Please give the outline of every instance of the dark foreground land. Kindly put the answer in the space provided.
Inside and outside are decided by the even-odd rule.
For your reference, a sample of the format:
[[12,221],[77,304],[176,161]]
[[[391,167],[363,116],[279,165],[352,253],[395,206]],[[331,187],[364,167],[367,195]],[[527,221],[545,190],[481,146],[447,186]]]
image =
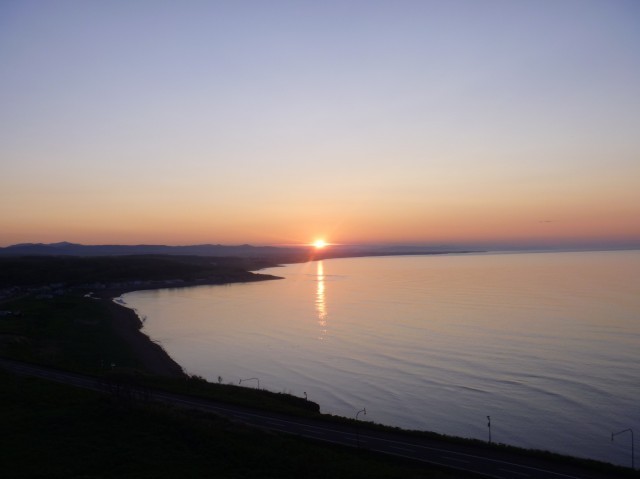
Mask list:
[[216,415],[149,402],[127,400],[114,395],[82,390],[40,380],[13,375],[0,371],[0,416],[2,420],[2,434],[0,438],[0,462],[4,478],[218,478],[428,478],[450,479],[461,476],[432,468],[427,468],[337,446],[325,446],[288,436],[248,427]]
[[[0,370],[0,457],[1,477],[31,478],[42,477],[59,478],[162,477],[393,477],[442,478],[475,477],[466,456],[489,457],[504,471],[483,477],[512,477],[503,464],[517,460],[531,465],[516,477],[640,477],[627,469],[511,448],[491,447],[481,443],[427,434],[414,434],[319,414],[316,404],[289,395],[208,382],[188,375],[157,345],[139,331],[140,321],[132,311],[112,302],[109,298],[140,287],[163,287],[168,280],[172,285],[217,284],[232,281],[268,279],[248,272],[239,261],[216,262],[212,260],[134,257],[128,259],[99,259],[90,266],[65,263],[66,272],[54,271],[60,267],[59,259],[45,260],[46,271],[35,268],[33,258],[24,260],[32,268],[11,286],[1,282],[5,297],[0,302],[0,356],[77,373],[107,386],[93,392]],[[423,441],[434,440],[438,450],[459,450],[455,470],[409,458],[409,446],[424,450]],[[395,447],[394,457],[373,454],[381,441]],[[349,447],[327,444],[327,438],[345,428],[344,438],[336,441]],[[547,475],[537,464],[551,465],[560,475]],[[233,421],[219,415],[232,408],[237,408]],[[99,279],[88,284],[88,273]],[[10,278],[0,267],[0,278]],[[86,298],[90,285],[95,295]]]

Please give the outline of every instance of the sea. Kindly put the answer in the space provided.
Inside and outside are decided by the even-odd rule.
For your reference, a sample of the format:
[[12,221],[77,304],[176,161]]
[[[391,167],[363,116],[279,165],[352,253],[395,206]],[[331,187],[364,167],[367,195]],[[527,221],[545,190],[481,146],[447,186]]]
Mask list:
[[162,346],[187,372],[214,381],[293,394],[319,403],[322,412],[354,418],[362,410],[359,419],[383,424],[554,452],[631,466],[632,430],[640,431],[640,251],[488,253],[329,259],[262,270],[284,279],[250,283],[132,292],[120,298],[144,320],[143,331]]

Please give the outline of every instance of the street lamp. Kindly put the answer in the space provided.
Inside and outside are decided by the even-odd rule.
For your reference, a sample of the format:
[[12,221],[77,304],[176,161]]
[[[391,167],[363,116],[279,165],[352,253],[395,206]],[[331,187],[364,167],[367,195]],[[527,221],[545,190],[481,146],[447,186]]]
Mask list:
[[[357,422],[356,424],[356,429],[357,445],[358,449],[360,448],[359,431],[359,427]],[[357,412],[355,417],[356,421],[358,421],[358,417],[360,413],[364,413],[365,416],[366,414],[366,408],[363,408],[363,409]]]
[[257,381],[257,386],[259,390],[260,388],[260,383],[259,378],[248,378],[244,379],[240,379],[239,383],[241,386],[242,382],[254,380]]
[[631,461],[632,469],[635,469],[634,456],[634,438],[633,429],[630,428],[623,430],[616,433],[612,433],[611,438],[612,443],[614,441],[614,437],[618,435],[623,433],[628,432],[631,434]]

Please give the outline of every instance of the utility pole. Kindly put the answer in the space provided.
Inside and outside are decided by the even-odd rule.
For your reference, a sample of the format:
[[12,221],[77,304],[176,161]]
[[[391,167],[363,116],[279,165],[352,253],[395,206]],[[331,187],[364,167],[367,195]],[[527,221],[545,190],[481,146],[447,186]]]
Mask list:
[[[358,450],[360,448],[359,431],[359,427],[357,422],[356,425],[356,429],[357,445]],[[363,408],[363,409],[357,412],[356,415],[356,421],[358,421],[358,417],[360,413],[364,413],[365,416],[366,414],[366,408]]]

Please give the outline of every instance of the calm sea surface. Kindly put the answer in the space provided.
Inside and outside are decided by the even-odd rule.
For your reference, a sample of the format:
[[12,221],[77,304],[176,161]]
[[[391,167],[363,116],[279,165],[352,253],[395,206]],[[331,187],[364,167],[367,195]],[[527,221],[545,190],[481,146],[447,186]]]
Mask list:
[[[491,416],[491,433],[494,441],[630,465],[630,434],[620,434],[612,444],[611,433],[631,427],[640,432],[640,251],[600,252],[387,257],[326,260],[265,270],[287,279],[254,283],[137,292],[124,295],[125,303],[146,318],[144,332],[159,342],[189,373],[237,384],[240,379],[258,378],[261,388],[303,396],[304,392],[326,412],[352,417],[365,406],[368,414],[359,418],[407,428],[488,440],[487,416]],[[257,388],[256,379],[242,384]]]

